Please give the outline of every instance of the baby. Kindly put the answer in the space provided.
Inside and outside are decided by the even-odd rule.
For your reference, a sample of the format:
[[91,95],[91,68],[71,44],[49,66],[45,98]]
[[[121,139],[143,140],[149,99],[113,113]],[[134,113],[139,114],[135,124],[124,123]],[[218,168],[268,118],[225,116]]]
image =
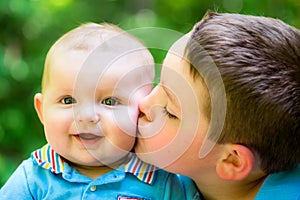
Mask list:
[[151,92],[154,75],[154,62],[152,56],[145,46],[132,36],[113,25],[88,23],[78,27],[62,36],[51,48],[47,54],[42,82],[42,93],[37,93],[34,98],[34,105],[40,120],[44,126],[45,134],[48,144],[32,153],[30,158],[24,161],[18,168],[0,191],[0,199],[98,199],[184,199],[187,192],[195,193],[196,191],[192,181],[188,178],[175,175],[158,169],[139,160],[131,151],[135,143],[136,129],[136,124],[138,116],[138,101]]

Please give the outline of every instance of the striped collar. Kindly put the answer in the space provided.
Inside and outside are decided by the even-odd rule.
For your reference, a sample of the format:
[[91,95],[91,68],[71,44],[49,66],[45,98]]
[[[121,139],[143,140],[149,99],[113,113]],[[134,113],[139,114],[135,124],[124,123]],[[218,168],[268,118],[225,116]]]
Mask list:
[[134,175],[139,179],[144,182],[148,184],[152,184],[155,179],[156,170],[158,170],[159,169],[154,166],[149,164],[142,161],[134,154],[133,155],[130,161],[124,165],[124,171],[130,173]]
[[49,144],[46,144],[46,145],[39,149],[35,151],[31,154],[32,159],[36,161],[38,165],[46,169],[51,171],[51,172],[56,174],[63,173],[65,165],[64,164],[64,160],[51,148]]
[[[49,144],[46,144],[46,145],[39,149],[35,151],[31,154],[32,159],[36,161],[38,165],[56,174],[63,173],[65,169],[65,163],[64,159],[51,148]],[[156,173],[155,171],[159,169],[155,167],[142,161],[134,154],[128,163],[124,164],[124,172],[130,173],[137,177],[140,180],[148,184],[152,184],[155,179]]]

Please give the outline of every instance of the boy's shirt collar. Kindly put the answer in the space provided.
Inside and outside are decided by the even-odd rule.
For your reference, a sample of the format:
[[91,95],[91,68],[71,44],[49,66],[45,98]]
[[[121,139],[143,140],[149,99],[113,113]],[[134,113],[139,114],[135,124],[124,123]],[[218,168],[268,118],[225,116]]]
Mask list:
[[287,171],[271,174],[267,177],[263,184],[258,192],[257,197],[256,195],[255,200],[271,199],[275,200],[280,199],[300,199],[300,163],[295,169]]
[[[46,144],[46,145],[39,149],[35,151],[31,154],[32,159],[36,161],[36,162],[39,166],[52,172],[53,173],[57,174],[62,173],[65,171],[65,160],[51,148],[49,144]],[[123,165],[118,169],[116,170],[122,170],[125,172],[130,173],[137,177],[140,180],[148,184],[152,184],[155,179],[156,173],[155,171],[159,169],[154,166],[146,163],[142,161],[135,155],[133,155],[129,162]]]

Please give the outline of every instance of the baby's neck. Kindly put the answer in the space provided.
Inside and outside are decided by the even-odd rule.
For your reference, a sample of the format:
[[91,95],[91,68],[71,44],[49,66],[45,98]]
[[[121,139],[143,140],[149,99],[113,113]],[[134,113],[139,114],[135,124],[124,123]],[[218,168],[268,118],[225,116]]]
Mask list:
[[73,166],[79,173],[88,177],[94,180],[103,175],[113,170],[113,169],[107,166],[80,166],[76,165],[78,166]]
[[103,175],[111,171],[116,169],[120,166],[125,163],[127,163],[130,158],[130,156],[127,156],[122,159],[114,163],[109,166],[105,165],[99,166],[91,166],[79,165],[74,163],[70,163],[69,161],[69,165],[74,168],[81,174],[90,178],[94,180]]

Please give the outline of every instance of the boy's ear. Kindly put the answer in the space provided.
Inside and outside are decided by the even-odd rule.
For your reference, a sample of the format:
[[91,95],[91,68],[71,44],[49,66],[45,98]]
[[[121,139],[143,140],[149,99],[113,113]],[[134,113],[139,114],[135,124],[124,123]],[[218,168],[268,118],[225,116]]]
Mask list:
[[42,107],[43,103],[43,95],[41,93],[37,93],[36,95],[35,93],[34,100],[34,106],[38,116],[42,124],[43,124],[43,105]]
[[228,144],[224,153],[221,158],[217,163],[216,167],[216,171],[219,177],[225,180],[241,180],[247,177],[250,173],[254,167],[255,163],[255,159],[254,155],[250,149],[245,146],[237,144]]

